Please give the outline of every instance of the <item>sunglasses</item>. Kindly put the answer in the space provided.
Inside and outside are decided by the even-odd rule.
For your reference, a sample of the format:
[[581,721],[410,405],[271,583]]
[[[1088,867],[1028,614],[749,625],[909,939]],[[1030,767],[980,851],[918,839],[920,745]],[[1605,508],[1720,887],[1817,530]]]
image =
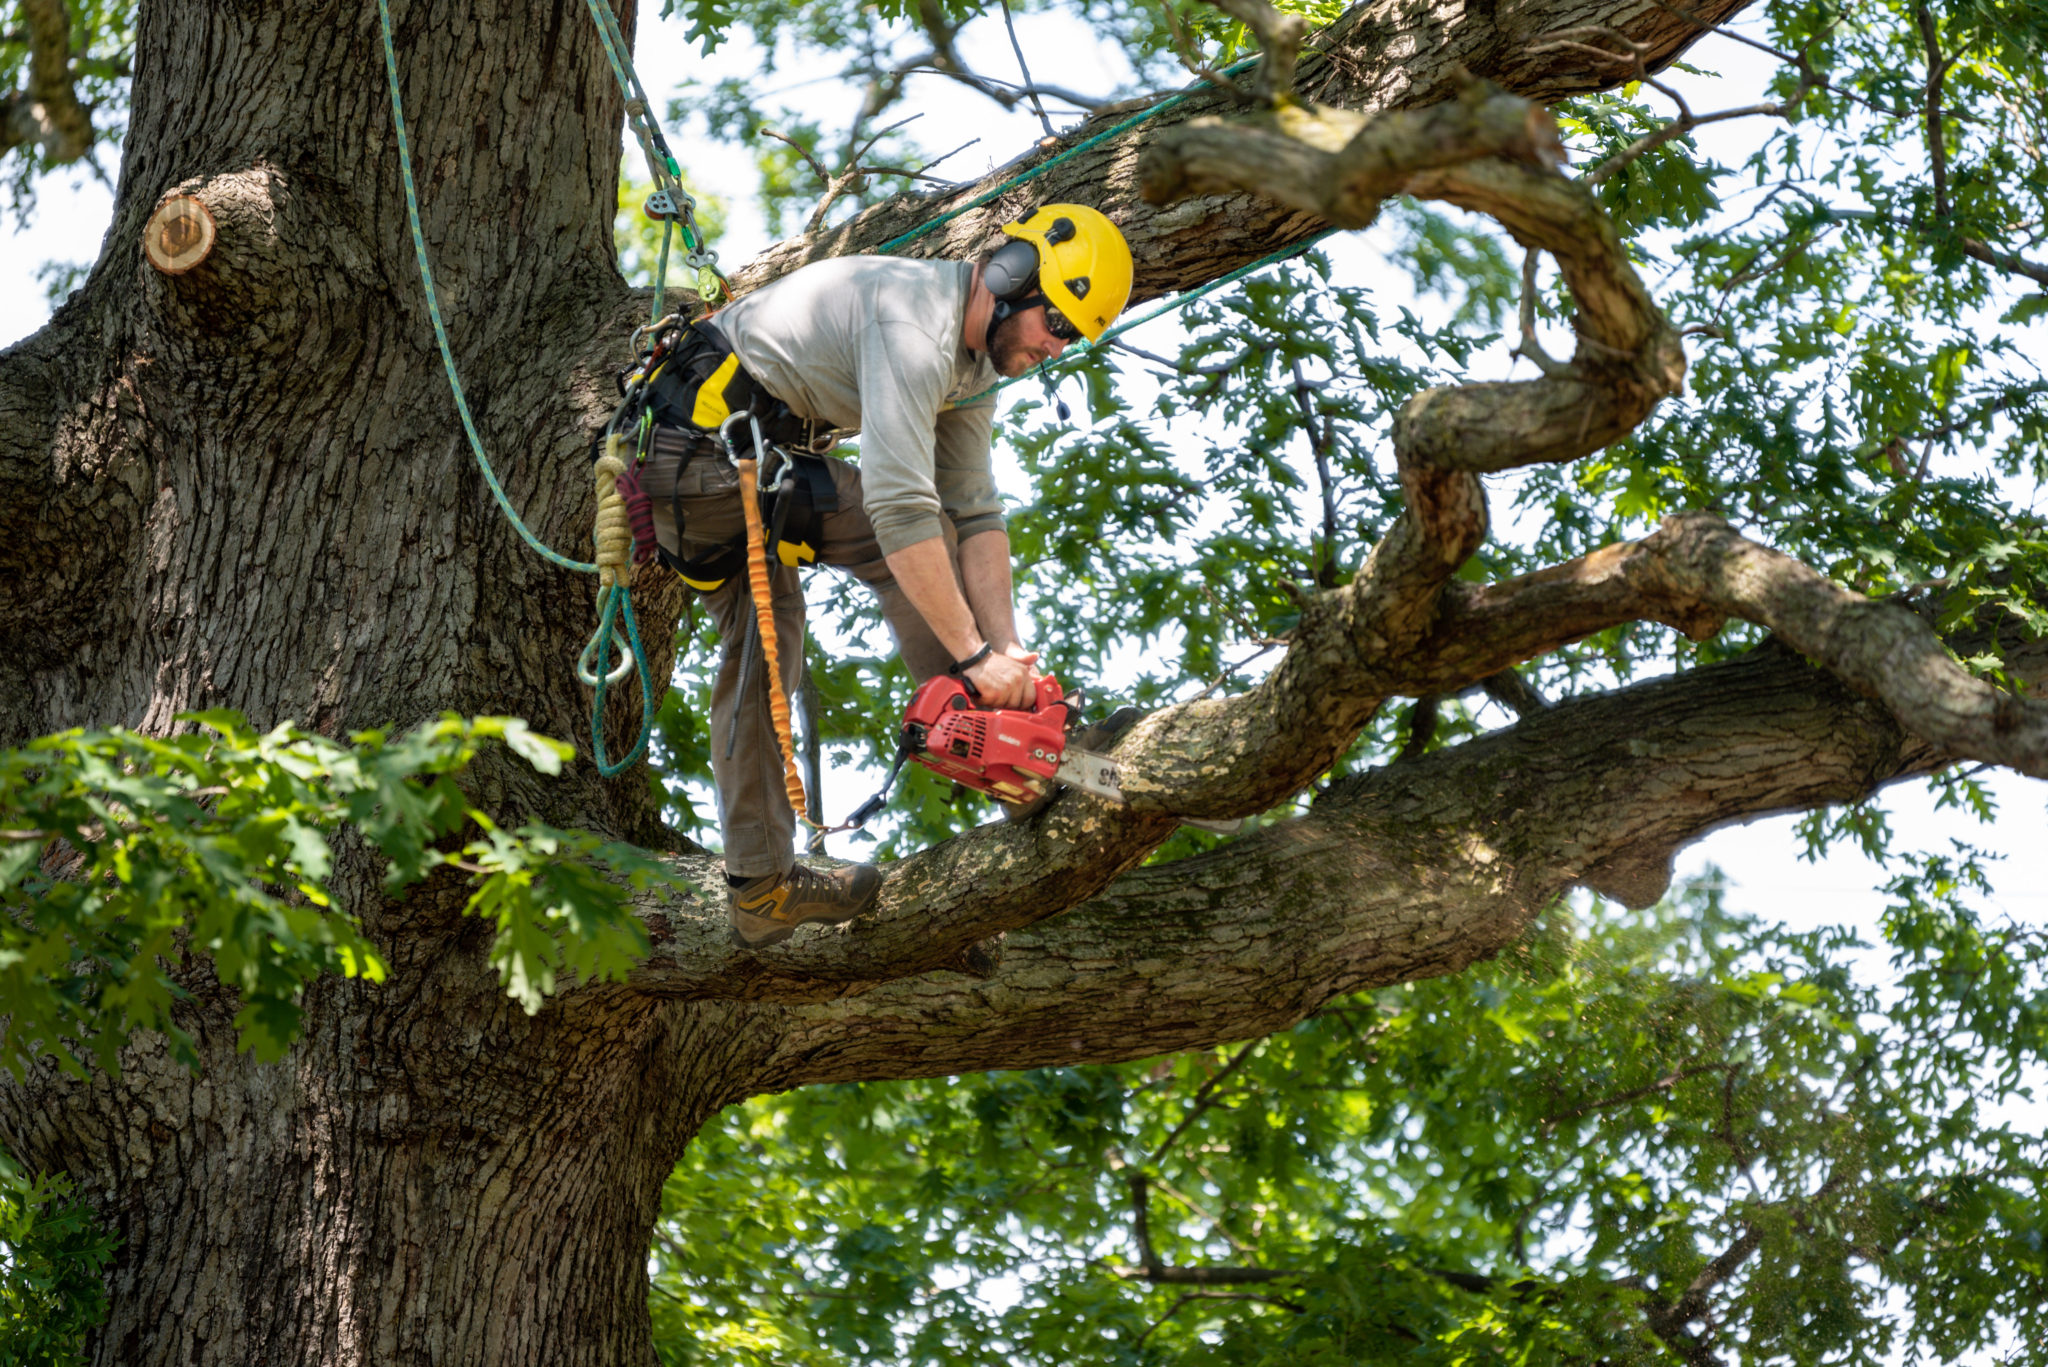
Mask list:
[[1048,301],[1044,306],[1044,316],[1046,329],[1053,337],[1063,342],[1070,343],[1080,340],[1084,334],[1053,305]]

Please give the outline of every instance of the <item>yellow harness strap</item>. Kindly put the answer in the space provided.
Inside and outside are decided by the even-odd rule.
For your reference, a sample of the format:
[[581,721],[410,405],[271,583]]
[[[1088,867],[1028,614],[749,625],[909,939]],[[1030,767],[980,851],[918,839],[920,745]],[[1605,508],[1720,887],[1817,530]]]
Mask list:
[[790,705],[780,682],[779,655],[765,545],[765,531],[760,517],[756,460],[751,457],[737,461],[741,498],[747,530],[747,562],[751,590],[766,667],[771,716],[784,763],[785,790],[794,812],[805,824],[817,829],[807,816],[805,795],[794,751]]

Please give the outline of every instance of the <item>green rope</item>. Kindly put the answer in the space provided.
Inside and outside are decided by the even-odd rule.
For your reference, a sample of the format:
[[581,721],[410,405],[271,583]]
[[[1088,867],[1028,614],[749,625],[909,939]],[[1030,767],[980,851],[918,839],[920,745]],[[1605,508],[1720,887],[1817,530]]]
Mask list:
[[[605,592],[597,632],[583,653],[597,655],[592,717],[593,754],[601,775],[611,778],[629,766],[645,751],[651,737],[655,712],[646,655],[631,606],[629,589],[618,584]],[[598,565],[565,557],[544,544],[522,520],[497,478],[486,453],[466,399],[442,317],[422,227],[406,129],[388,0],[378,0],[384,56],[410,231],[434,333],[461,422],[476,461],[500,509],[529,546],[553,564],[582,573],[597,573]],[[624,646],[641,681],[643,712],[639,738],[630,752],[615,764],[607,760],[602,737],[602,711],[607,681],[606,650],[617,643],[615,622],[622,617],[627,632]],[[612,39],[599,24],[608,59],[613,57]],[[669,240],[665,234],[663,247],[664,265]],[[658,317],[660,284],[656,291]]]

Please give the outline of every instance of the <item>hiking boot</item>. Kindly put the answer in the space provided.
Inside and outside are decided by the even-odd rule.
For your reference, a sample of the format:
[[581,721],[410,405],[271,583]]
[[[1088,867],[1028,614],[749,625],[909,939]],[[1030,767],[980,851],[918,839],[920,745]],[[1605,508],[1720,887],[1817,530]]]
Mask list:
[[796,864],[785,874],[761,876],[729,890],[729,901],[733,939],[742,948],[761,948],[786,941],[798,925],[815,922],[837,924],[852,920],[870,907],[881,882],[881,873],[875,865],[861,864],[825,871]]
[[[1135,706],[1123,706],[1098,721],[1070,732],[1067,741],[1067,749],[1100,754],[1106,753],[1143,714]],[[1006,821],[1014,824],[1026,821],[1045,807],[1066,785],[1049,782],[1045,792],[1024,803],[999,803]]]

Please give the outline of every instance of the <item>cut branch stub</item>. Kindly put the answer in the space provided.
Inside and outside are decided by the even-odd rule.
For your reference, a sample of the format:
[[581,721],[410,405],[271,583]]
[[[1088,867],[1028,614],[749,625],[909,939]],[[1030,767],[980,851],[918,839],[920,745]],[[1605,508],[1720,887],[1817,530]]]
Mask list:
[[183,274],[203,262],[211,252],[219,236],[212,214],[200,200],[188,195],[174,195],[164,200],[147,221],[143,233],[143,249],[150,263],[159,271],[168,275]]

